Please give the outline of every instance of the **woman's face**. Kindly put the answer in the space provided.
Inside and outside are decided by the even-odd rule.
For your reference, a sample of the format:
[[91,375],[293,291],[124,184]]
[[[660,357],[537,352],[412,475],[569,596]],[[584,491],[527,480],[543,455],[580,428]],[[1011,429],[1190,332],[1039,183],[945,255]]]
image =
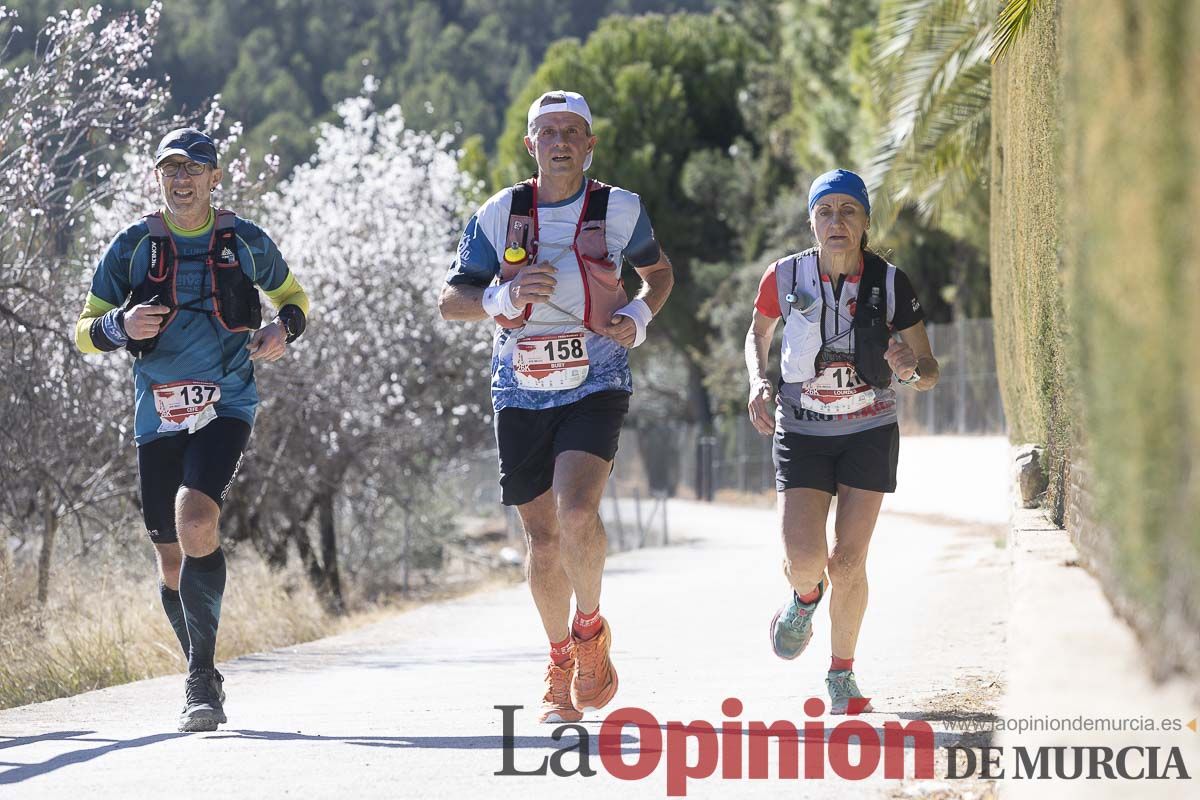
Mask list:
[[859,250],[863,233],[869,228],[869,218],[862,204],[851,195],[832,193],[822,196],[812,210],[810,216],[810,225],[820,248],[824,252],[850,252]]

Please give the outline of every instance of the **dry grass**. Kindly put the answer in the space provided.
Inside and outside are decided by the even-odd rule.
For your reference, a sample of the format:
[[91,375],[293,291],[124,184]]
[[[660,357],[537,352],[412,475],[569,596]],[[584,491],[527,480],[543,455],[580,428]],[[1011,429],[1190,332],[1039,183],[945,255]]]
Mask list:
[[[94,568],[94,574],[70,573],[61,566],[55,571],[51,600],[44,609],[36,603],[35,577],[30,564],[9,574],[0,563],[0,709],[64,697],[109,686],[186,670],[186,662],[160,604],[155,570],[149,559],[139,559],[127,552],[108,552],[98,563],[123,565],[121,570]],[[461,575],[457,580],[428,582],[406,595],[382,595],[373,602],[351,599],[352,613],[338,617],[326,612],[306,577],[295,564],[282,571],[270,569],[258,555],[248,550],[230,554],[228,583],[223,601],[217,661],[229,660],[241,655],[305,642],[368,625],[421,605],[516,583],[523,579],[519,568]]]
[[[185,669],[184,657],[161,608],[152,567],[139,576],[58,572],[51,600],[45,608],[37,607],[32,573],[24,569],[0,585],[0,709],[42,701]],[[339,619],[326,614],[300,570],[271,571],[255,554],[239,554],[231,559],[218,646],[218,660],[319,638],[375,618],[370,614]]]

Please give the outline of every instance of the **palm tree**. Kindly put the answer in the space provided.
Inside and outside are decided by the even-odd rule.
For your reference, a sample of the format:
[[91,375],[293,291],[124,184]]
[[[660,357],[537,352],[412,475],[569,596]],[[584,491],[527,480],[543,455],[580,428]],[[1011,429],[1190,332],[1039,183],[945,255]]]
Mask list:
[[993,40],[993,47],[991,56],[993,63],[1006,53],[1026,29],[1040,0],[1007,0],[996,24]]
[[878,143],[869,163],[866,177],[873,193],[872,214],[885,229],[905,205],[913,204],[928,221],[937,221],[947,209],[960,205],[987,174],[989,160],[991,69],[989,58],[993,28],[993,0],[883,0],[872,62],[872,85],[884,117]]
[[991,64],[1005,55],[1027,27],[1040,0],[1006,0],[996,18],[997,0],[884,0],[880,8],[878,32],[872,60],[872,83],[879,107],[885,112],[880,138],[869,164],[866,177],[876,199],[872,213],[885,229],[905,205],[913,204],[928,221],[937,221],[947,210],[959,208],[972,192],[982,193],[989,163]]

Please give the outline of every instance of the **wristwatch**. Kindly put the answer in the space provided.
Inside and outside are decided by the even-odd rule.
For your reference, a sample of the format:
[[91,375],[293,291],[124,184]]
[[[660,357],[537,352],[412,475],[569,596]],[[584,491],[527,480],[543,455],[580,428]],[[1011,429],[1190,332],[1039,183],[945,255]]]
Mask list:
[[912,375],[907,380],[901,379],[897,376],[898,383],[905,385],[910,385],[918,382],[921,378],[919,366],[915,367]]
[[304,332],[306,320],[302,311],[298,306],[289,304],[280,309],[274,321],[280,324],[286,337],[285,342],[290,344]]

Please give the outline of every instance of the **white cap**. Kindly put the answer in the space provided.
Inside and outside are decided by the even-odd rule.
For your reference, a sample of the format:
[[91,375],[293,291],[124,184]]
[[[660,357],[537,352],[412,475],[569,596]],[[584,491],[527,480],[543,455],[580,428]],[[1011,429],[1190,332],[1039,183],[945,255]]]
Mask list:
[[[527,117],[527,131],[541,115],[552,113],[563,112],[573,113],[584,119],[590,129],[593,123],[591,112],[586,100],[581,94],[562,90],[554,90],[543,94],[533,102],[529,109]],[[587,154],[583,167],[584,171],[591,167],[592,161],[592,153]]]

